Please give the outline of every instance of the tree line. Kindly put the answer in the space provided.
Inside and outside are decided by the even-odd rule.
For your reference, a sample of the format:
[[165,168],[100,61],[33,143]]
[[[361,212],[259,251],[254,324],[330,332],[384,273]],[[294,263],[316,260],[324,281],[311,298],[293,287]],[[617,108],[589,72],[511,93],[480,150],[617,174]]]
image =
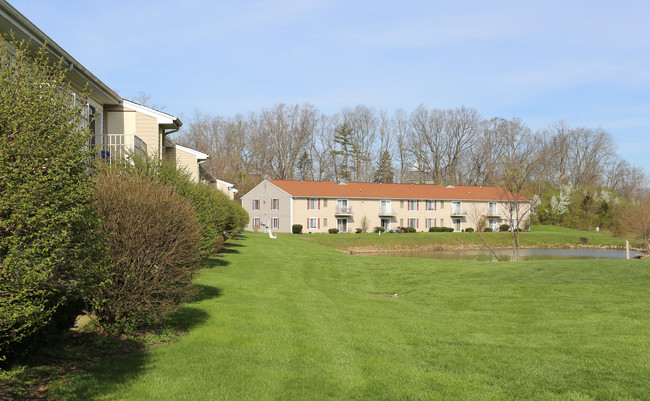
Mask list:
[[533,131],[519,118],[482,117],[477,110],[465,107],[449,109],[430,108],[423,103],[410,112],[400,109],[391,113],[359,104],[328,116],[309,104],[278,104],[260,111],[227,117],[196,112],[175,140],[212,156],[203,166],[217,177],[236,184],[241,196],[263,179],[352,181],[367,182],[432,183],[446,185],[499,185],[504,179],[504,161],[525,147],[525,157],[518,162],[536,167],[528,175],[528,182],[555,186],[570,185],[575,188],[590,187],[605,187],[626,198],[633,198],[638,190],[646,185],[644,172],[619,156],[611,134],[601,128],[573,127],[562,121],[552,123],[546,128]]

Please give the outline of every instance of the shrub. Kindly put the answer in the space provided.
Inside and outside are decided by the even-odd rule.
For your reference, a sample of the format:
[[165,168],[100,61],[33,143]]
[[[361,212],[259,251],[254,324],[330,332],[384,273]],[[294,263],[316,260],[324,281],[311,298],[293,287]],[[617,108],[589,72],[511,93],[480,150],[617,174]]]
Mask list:
[[467,229],[466,227],[465,232],[469,233],[474,232],[474,229],[470,227],[468,228]]
[[[92,210],[93,184],[88,173],[87,159],[92,155],[83,149],[91,135],[82,119],[83,105],[71,103],[71,89],[65,82],[65,71],[60,64],[49,64],[43,47],[36,55],[30,55],[26,45],[15,43],[13,55],[9,52],[7,40],[0,37],[0,361],[7,355],[25,352],[41,340],[37,334],[46,327],[63,305],[73,306],[78,304],[70,301],[82,297],[102,279],[102,249],[91,233],[98,223]],[[56,318],[53,325],[59,326]]]
[[487,227],[483,229],[483,232],[493,232],[493,229],[491,227]]
[[383,227],[375,227],[374,229],[374,233],[381,233],[385,231],[385,228]]
[[356,228],[356,233],[359,234],[357,233],[361,233],[363,232],[362,228]]
[[105,171],[98,175],[95,211],[104,218],[99,232],[108,248],[110,259],[110,284],[98,288],[93,292],[92,301],[98,320],[107,331],[114,334],[133,331],[152,323],[156,324],[173,312],[181,301],[190,299],[192,279],[200,267],[198,261],[201,244],[201,229],[192,204],[169,186],[140,177],[130,177]]
[[332,228],[328,229],[328,231],[330,234],[337,234],[339,231],[339,229],[335,228]]
[[412,227],[402,227],[402,230],[406,233],[414,233],[416,232],[416,228]]
[[453,228],[447,227],[430,227],[429,230],[429,232],[452,232],[454,231]]
[[296,224],[292,225],[292,233],[295,234],[302,234],[302,232],[303,226],[300,224]]
[[510,227],[508,224],[501,224],[499,228],[499,231],[509,231]]
[[159,160],[145,156],[129,155],[130,162],[99,166],[102,171],[110,171],[131,177],[150,180],[168,185],[191,202],[195,209],[201,228],[201,251],[203,255],[209,256],[219,251],[224,238],[230,237],[247,225],[249,218],[247,213],[240,205],[233,201],[225,194],[213,186],[193,181],[189,172],[177,168],[174,161]]

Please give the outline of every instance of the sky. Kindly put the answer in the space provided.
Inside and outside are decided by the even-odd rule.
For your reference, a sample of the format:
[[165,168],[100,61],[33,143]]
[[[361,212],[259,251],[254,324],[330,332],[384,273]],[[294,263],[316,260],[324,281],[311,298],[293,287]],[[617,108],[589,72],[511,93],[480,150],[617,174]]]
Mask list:
[[230,116],[260,111],[276,104],[312,104],[323,113],[332,114],[359,104],[392,112],[400,108],[410,112],[421,103],[432,108],[454,108],[464,106],[476,109],[482,117],[520,118],[535,131],[562,120],[572,127],[602,128],[612,134],[619,156],[650,173],[650,1],[529,1],[293,0],[282,1],[218,0],[140,0],[100,2],[73,0],[8,0],[11,4],[109,87],[129,100],[144,92],[150,96],[152,103],[188,122],[196,111],[211,115]]

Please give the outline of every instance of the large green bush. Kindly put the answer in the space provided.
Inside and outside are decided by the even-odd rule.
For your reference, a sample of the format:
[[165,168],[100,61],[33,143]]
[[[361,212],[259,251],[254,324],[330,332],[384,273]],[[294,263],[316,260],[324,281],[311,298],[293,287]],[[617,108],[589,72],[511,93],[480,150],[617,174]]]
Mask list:
[[146,157],[138,157],[131,155],[129,163],[106,165],[101,168],[107,170],[118,170],[122,174],[136,178],[140,178],[168,185],[175,191],[190,201],[195,209],[201,229],[201,253],[206,256],[210,256],[220,250],[224,240],[245,227],[249,218],[247,213],[241,206],[215,187],[201,183],[194,182],[188,172],[177,168],[174,162],[165,160],[161,161]]
[[[83,150],[91,134],[83,122],[84,105],[74,102],[71,90],[64,80],[65,73],[61,66],[48,63],[43,50],[37,54],[30,54],[25,45],[15,43],[12,49],[4,39],[0,37],[0,359],[19,349],[23,351],[39,338],[33,337],[46,326],[62,305],[71,306],[102,278],[101,267],[97,259],[102,257],[102,250],[91,234],[97,222],[92,211],[93,186],[87,173],[89,152]],[[64,316],[76,315],[74,311]],[[74,318],[66,324],[73,325]]]
[[97,175],[96,211],[104,219],[99,231],[107,245],[110,257],[110,284],[96,289],[93,294],[92,301],[98,320],[109,332],[116,333],[129,332],[159,321],[174,311],[180,302],[190,298],[192,280],[200,267],[201,227],[196,218],[195,209],[190,202],[167,185],[141,177],[128,176],[117,170],[106,170]]

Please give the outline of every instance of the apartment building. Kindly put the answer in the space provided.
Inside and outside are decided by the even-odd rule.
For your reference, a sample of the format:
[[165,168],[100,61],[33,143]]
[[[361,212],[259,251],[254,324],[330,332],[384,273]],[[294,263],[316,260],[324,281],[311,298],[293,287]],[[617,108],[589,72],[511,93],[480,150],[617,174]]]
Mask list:
[[241,198],[243,206],[250,216],[248,230],[257,230],[268,226],[272,231],[289,233],[293,224],[301,224],[304,232],[320,233],[327,232],[331,228],[336,228],[341,232],[354,232],[365,225],[371,230],[375,227],[382,227],[387,231],[403,227],[412,227],[419,231],[428,231],[430,227],[452,227],[456,232],[469,228],[476,228],[479,218],[484,217],[491,229],[498,230],[501,223],[518,227],[517,216],[525,216],[530,208],[529,200],[519,197],[515,203],[512,194],[496,187],[369,183],[343,183],[308,181],[265,180]]

